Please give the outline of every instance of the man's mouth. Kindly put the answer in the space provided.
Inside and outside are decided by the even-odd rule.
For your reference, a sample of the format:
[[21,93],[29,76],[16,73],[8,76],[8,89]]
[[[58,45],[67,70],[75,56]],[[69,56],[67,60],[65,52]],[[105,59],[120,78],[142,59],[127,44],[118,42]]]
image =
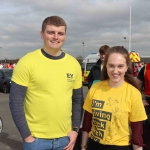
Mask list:
[[51,41],[51,43],[56,44],[61,43],[58,41]]

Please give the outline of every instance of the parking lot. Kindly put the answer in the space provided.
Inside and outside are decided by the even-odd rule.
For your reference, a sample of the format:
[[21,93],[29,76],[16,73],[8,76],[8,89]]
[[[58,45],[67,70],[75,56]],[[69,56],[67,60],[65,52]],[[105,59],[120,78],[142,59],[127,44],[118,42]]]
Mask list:
[[5,94],[0,91],[0,117],[2,118],[3,122],[3,131],[1,135],[0,136],[0,150],[22,150],[21,146],[22,146],[21,142],[21,138],[17,129],[16,128],[16,127],[12,119],[9,108],[9,94]]
[[[9,94],[5,94],[0,91],[0,117],[2,118],[4,126],[3,127],[3,131],[1,135],[0,136],[0,150],[22,150],[22,140],[18,131],[16,128],[16,127],[12,119],[11,114],[9,108]],[[83,89],[84,96],[86,95],[88,90],[86,86],[84,86]]]

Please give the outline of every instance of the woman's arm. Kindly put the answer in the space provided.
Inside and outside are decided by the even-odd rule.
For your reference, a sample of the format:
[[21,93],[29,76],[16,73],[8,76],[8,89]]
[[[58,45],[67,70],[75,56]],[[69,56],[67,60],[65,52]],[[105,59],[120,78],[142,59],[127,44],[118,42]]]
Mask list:
[[86,131],[82,131],[82,139],[81,150],[86,150],[87,146],[88,136],[88,132]]
[[131,122],[132,137],[131,141],[129,142],[132,143],[133,149],[134,150],[143,150],[143,146],[145,146],[145,144],[143,144],[143,137],[142,139],[143,131],[143,121],[138,121],[140,122]]
[[132,144],[133,148],[133,150],[143,150],[143,147],[136,145]]
[[92,122],[92,114],[86,111],[84,113],[83,125],[82,128],[82,139],[81,150],[86,150],[87,146],[88,138],[88,134],[91,130]]

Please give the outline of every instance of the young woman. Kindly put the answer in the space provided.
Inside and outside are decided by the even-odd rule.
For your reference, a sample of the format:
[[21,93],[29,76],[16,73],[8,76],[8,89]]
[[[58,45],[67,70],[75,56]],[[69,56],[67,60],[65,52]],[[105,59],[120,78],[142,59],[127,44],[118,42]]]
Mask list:
[[[103,78],[102,81],[97,83],[92,86],[87,96],[83,107],[85,110],[83,125],[83,129],[82,142],[81,149],[84,150],[86,149],[89,150],[142,150],[143,145],[144,146],[142,137],[143,129],[143,122],[147,117],[142,103],[142,99],[141,94],[132,73],[131,64],[128,52],[124,47],[116,46],[111,48],[107,52],[105,57],[102,75]],[[86,144],[88,139],[88,145]],[[130,135],[132,131],[132,136]]]

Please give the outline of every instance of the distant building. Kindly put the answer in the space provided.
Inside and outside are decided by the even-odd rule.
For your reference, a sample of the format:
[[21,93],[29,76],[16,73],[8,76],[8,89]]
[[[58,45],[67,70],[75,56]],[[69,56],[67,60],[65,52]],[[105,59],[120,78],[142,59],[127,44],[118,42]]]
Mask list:
[[150,62],[150,56],[140,56],[141,60],[141,62],[146,63]]
[[2,59],[4,60],[0,60],[0,63],[4,64],[8,63],[12,63],[13,64],[18,62],[20,60],[18,59]]

